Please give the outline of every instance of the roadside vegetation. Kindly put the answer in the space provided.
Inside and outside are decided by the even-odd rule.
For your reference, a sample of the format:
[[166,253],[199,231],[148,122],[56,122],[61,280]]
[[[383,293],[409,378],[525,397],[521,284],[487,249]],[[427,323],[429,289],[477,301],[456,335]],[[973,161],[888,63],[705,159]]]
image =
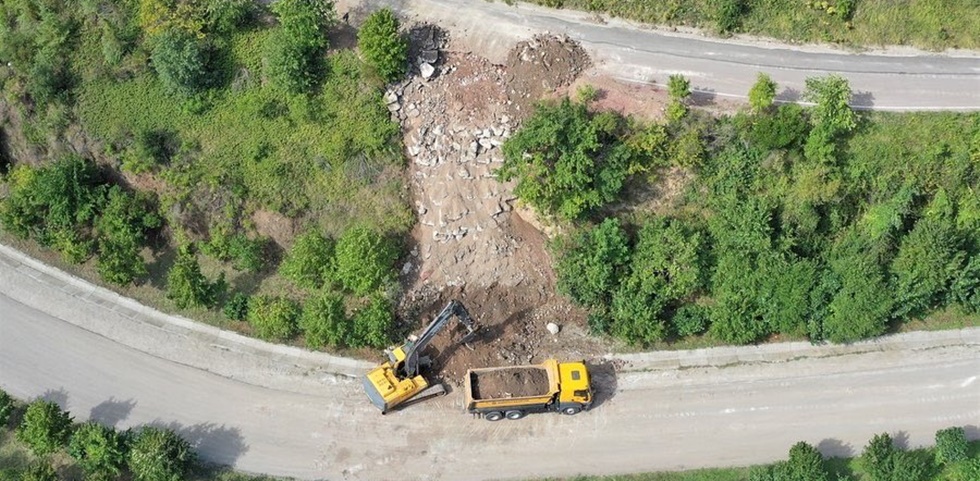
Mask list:
[[[821,341],[849,342],[876,336],[942,309],[952,310],[977,322],[980,306],[980,117],[976,114],[918,113],[912,114],[856,113],[846,105],[851,93],[845,79],[835,76],[808,79],[805,95],[816,106],[773,105],[774,83],[761,75],[751,94],[751,109],[715,118],[687,106],[689,90],[682,78],[671,78],[665,122],[644,123],[567,100],[543,104],[504,145],[505,162],[498,172],[502,180],[516,180],[519,199],[562,226],[565,233],[553,242],[559,290],[590,310],[590,327],[643,347],[700,334],[732,344],[756,343],[777,335]],[[668,175],[687,177],[686,186],[661,205],[645,206],[636,201]]]
[[[48,481],[86,479],[109,481],[128,479],[139,481],[271,481],[277,478],[241,474],[200,462],[191,444],[170,428],[147,426],[122,431],[94,422],[74,423],[72,416],[54,403],[38,399],[24,406],[0,389],[0,481]],[[980,441],[968,441],[963,427],[952,427],[936,431],[934,447],[904,449],[887,433],[874,436],[856,458],[824,458],[813,445],[803,442],[795,444],[789,451],[788,459],[773,464],[741,468],[707,469],[680,472],[570,478],[569,481],[865,481],[972,481],[980,477]]]
[[121,431],[96,422],[75,423],[71,415],[53,402],[38,399],[24,405],[0,389],[0,481],[54,481],[87,480],[112,481],[124,479],[138,481],[272,481],[277,478],[239,474],[224,468],[199,461],[192,445],[172,429],[153,426],[144,426]]
[[976,49],[980,44],[980,21],[976,14],[976,3],[972,0],[923,0],[917,1],[861,0],[678,0],[669,2],[650,0],[531,0],[541,5],[601,13],[652,24],[693,26],[712,30],[722,35],[745,33],[770,37],[794,43],[822,42],[856,46],[908,45],[931,50],[958,49]]
[[[330,39],[340,34],[332,2],[325,0],[280,0],[267,7],[250,0],[171,1],[167,0],[10,0],[0,5],[0,105],[4,132],[0,170],[0,226],[7,233],[59,252],[66,263],[95,266],[102,281],[123,290],[149,285],[161,293],[157,306],[191,312],[225,312],[228,327],[280,342],[308,336],[311,347],[384,346],[390,339],[394,316],[392,304],[398,293],[395,262],[402,254],[401,240],[414,221],[405,197],[398,125],[391,120],[381,95],[385,82],[403,76],[407,44],[389,10],[373,13],[358,37],[362,50],[330,49]],[[337,299],[327,314],[315,299]],[[309,236],[317,236],[322,245],[309,249]]]

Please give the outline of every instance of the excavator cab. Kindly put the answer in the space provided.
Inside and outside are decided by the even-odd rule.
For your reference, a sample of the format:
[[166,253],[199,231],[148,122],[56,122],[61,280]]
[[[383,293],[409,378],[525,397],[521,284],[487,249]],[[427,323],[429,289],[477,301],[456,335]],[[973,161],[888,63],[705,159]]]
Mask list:
[[461,323],[468,329],[468,333],[460,342],[468,342],[477,332],[474,322],[465,307],[454,299],[444,308],[419,336],[410,336],[403,345],[387,349],[385,353],[388,360],[368,372],[362,380],[365,391],[370,401],[385,414],[391,410],[409,401],[416,402],[446,393],[444,386],[437,384],[431,385],[427,379],[420,374],[420,369],[428,366],[429,362],[427,357],[421,356],[421,352],[446,325],[453,316],[458,317]]

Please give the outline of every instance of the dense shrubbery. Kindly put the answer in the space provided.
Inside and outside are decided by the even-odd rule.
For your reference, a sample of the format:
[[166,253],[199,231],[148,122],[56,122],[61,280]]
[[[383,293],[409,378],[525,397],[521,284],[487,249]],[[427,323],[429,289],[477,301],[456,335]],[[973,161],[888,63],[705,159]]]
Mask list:
[[53,402],[38,399],[27,406],[20,426],[17,431],[17,438],[26,444],[37,456],[44,456],[66,447],[71,436],[72,420],[70,415]]
[[210,281],[202,274],[201,269],[192,245],[186,245],[179,248],[176,258],[167,275],[167,297],[172,300],[178,308],[199,307],[211,308],[216,306],[219,299],[226,287],[223,275],[214,281]]
[[131,444],[128,460],[128,466],[135,481],[182,481],[196,457],[189,443],[171,430],[154,427],[143,427],[134,437]]
[[298,322],[301,311],[299,305],[293,300],[281,297],[256,296],[251,298],[249,302],[246,319],[260,338],[275,341],[283,341],[291,338],[298,332]]
[[272,9],[278,18],[280,25],[266,40],[264,59],[268,70],[267,75],[278,85],[289,92],[298,93],[307,91],[316,83],[323,73],[322,53],[327,47],[327,29],[335,23],[335,16],[331,2],[326,0],[282,0],[272,4]]
[[622,189],[629,175],[643,169],[647,159],[623,140],[626,125],[622,118],[612,113],[592,113],[584,105],[571,102],[567,98],[556,104],[542,104],[515,135],[502,146],[505,160],[497,172],[502,181],[517,179],[515,193],[539,211],[568,220],[576,219],[615,199]]
[[[695,112],[670,122],[652,144],[670,153],[691,132],[704,128],[701,160],[686,165],[698,175],[672,216],[648,218],[636,214],[618,221],[603,214],[579,224],[556,243],[558,285],[561,291],[591,310],[592,328],[641,345],[705,331],[725,342],[750,344],[774,334],[809,337],[813,341],[849,342],[881,334],[897,324],[952,305],[966,312],[976,312],[980,240],[976,194],[980,173],[974,167],[979,151],[980,119],[975,115],[872,114],[861,119],[846,103],[850,93],[845,80],[833,77],[809,80],[807,96],[818,103],[811,110],[792,105],[769,108],[772,86],[762,77],[752,111],[707,122]],[[518,179],[528,184],[519,193],[537,194],[563,172],[543,168]],[[639,146],[640,133],[648,137],[658,129],[652,126],[623,131],[619,136]],[[685,89],[678,80],[675,95],[678,99]],[[668,156],[675,165],[684,165],[676,154]],[[538,115],[551,114],[547,106]]]

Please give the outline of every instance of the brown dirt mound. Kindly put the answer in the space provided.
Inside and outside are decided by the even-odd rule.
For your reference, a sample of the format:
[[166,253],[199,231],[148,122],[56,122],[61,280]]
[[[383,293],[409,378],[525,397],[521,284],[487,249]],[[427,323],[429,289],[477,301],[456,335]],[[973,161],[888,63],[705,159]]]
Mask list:
[[520,397],[536,396],[548,393],[548,376],[545,370],[537,368],[508,369],[482,372],[477,375],[473,374],[472,385],[474,399],[490,399]]
[[508,74],[506,79],[508,96],[511,102],[511,114],[517,117],[523,117],[533,110],[534,103],[572,84],[579,75],[592,64],[588,55],[580,45],[567,37],[560,37],[539,35],[530,40],[518,43],[509,53],[506,66]]

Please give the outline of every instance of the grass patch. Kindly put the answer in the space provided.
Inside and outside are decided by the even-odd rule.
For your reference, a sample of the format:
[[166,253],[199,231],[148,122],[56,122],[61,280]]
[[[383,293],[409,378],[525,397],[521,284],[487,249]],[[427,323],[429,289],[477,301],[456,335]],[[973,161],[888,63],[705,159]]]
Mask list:
[[[718,26],[733,25],[734,31],[771,37],[794,43],[827,42],[856,46],[907,45],[932,50],[941,50],[950,48],[975,49],[980,43],[980,21],[975,0],[860,0],[856,1],[748,0],[729,2],[739,5],[733,20],[730,13],[721,11],[719,7],[723,2],[704,0],[531,0],[539,4],[606,13],[614,16],[653,24],[682,25],[721,30]],[[847,3],[853,4],[850,15],[842,15]]]

